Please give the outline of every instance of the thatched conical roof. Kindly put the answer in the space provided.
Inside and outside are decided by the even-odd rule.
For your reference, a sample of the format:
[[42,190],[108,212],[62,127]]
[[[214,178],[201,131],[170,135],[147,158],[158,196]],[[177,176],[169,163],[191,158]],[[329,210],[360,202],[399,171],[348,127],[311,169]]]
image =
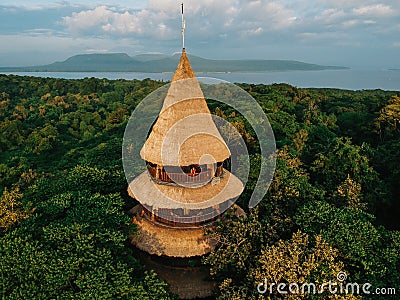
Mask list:
[[175,72],[161,111],[157,120],[153,127],[151,132],[140,153],[142,158],[147,161],[160,165],[186,166],[193,164],[204,164],[224,161],[230,156],[230,152],[213,121],[202,91],[193,71],[188,58],[184,49],[183,49],[179,64]]

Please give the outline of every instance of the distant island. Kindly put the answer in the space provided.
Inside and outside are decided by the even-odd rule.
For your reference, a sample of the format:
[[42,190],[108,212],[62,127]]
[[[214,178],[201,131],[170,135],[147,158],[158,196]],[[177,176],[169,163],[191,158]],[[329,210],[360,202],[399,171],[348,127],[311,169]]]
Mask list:
[[[111,53],[109,54],[83,54],[75,55],[61,62],[55,62],[51,64],[45,65],[25,67],[0,67],[0,72],[131,72],[154,73],[172,72],[176,68],[179,58],[178,54],[170,56],[159,54],[142,54],[131,57],[125,53]],[[347,67],[337,66],[326,66],[301,62],[293,60],[217,60],[207,59],[189,54],[190,61],[197,73],[236,72],[251,72],[274,71],[292,71],[299,70],[304,71],[349,69]]]

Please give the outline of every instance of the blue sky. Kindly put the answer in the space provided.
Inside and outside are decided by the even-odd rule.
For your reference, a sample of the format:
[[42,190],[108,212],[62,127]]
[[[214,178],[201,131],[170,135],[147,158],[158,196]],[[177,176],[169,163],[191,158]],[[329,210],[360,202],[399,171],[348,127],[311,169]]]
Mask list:
[[[186,32],[186,48],[189,53],[209,58],[222,59],[291,59],[320,64],[343,65],[358,68],[400,68],[400,0],[381,1],[377,0],[259,0],[255,1],[233,0],[185,0],[185,12],[187,25]],[[180,0],[100,1],[48,1],[44,0],[18,1],[0,0],[0,66],[20,66],[44,64],[63,60],[75,54],[124,52],[130,55],[145,53],[158,53],[171,54],[180,50]]]

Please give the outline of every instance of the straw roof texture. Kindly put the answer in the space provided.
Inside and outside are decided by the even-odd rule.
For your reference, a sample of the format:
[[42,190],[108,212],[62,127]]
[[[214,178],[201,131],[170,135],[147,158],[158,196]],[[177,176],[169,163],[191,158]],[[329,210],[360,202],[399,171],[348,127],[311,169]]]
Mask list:
[[174,185],[168,185],[158,184],[152,180],[147,170],[133,180],[129,185],[128,190],[129,195],[139,201],[140,203],[155,207],[175,209],[181,208],[192,209],[204,209],[224,202],[227,200],[236,198],[241,194],[244,188],[242,183],[237,177],[225,169],[225,176],[219,179],[219,182],[210,182],[200,187],[191,188]]
[[172,83],[173,82],[184,79],[190,78],[194,78],[195,74],[190,64],[190,62],[187,56],[185,48],[183,48],[179,63],[177,68],[172,79]]
[[204,232],[202,228],[194,229],[187,229],[158,226],[148,220],[144,217],[140,217],[139,215],[134,215],[132,222],[138,226],[138,232],[130,234],[131,241],[136,247],[150,254],[157,255],[164,255],[172,257],[185,257],[200,256],[208,253],[215,247],[216,241],[204,236]]
[[179,64],[175,72],[161,111],[157,120],[153,127],[151,132],[140,153],[142,158],[147,161],[160,165],[186,166],[194,164],[220,162],[230,157],[230,152],[213,121],[202,91],[192,69],[188,58],[185,51],[183,51]]

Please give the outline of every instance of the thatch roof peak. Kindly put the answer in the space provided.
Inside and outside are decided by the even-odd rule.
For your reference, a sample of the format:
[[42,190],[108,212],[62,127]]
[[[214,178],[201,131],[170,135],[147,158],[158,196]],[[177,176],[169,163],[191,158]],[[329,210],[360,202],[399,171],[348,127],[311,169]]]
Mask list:
[[195,74],[190,64],[190,62],[188,56],[187,56],[185,48],[183,48],[179,63],[177,68],[172,79],[172,82],[184,79],[193,78],[195,77]]
[[213,120],[199,83],[190,65],[185,49],[183,49],[180,61],[174,75],[166,96],[159,116],[152,130],[141,151],[141,157],[145,160],[159,165],[186,166],[193,164],[209,164],[217,162],[221,162],[230,157],[230,152],[225,142],[219,132]]

